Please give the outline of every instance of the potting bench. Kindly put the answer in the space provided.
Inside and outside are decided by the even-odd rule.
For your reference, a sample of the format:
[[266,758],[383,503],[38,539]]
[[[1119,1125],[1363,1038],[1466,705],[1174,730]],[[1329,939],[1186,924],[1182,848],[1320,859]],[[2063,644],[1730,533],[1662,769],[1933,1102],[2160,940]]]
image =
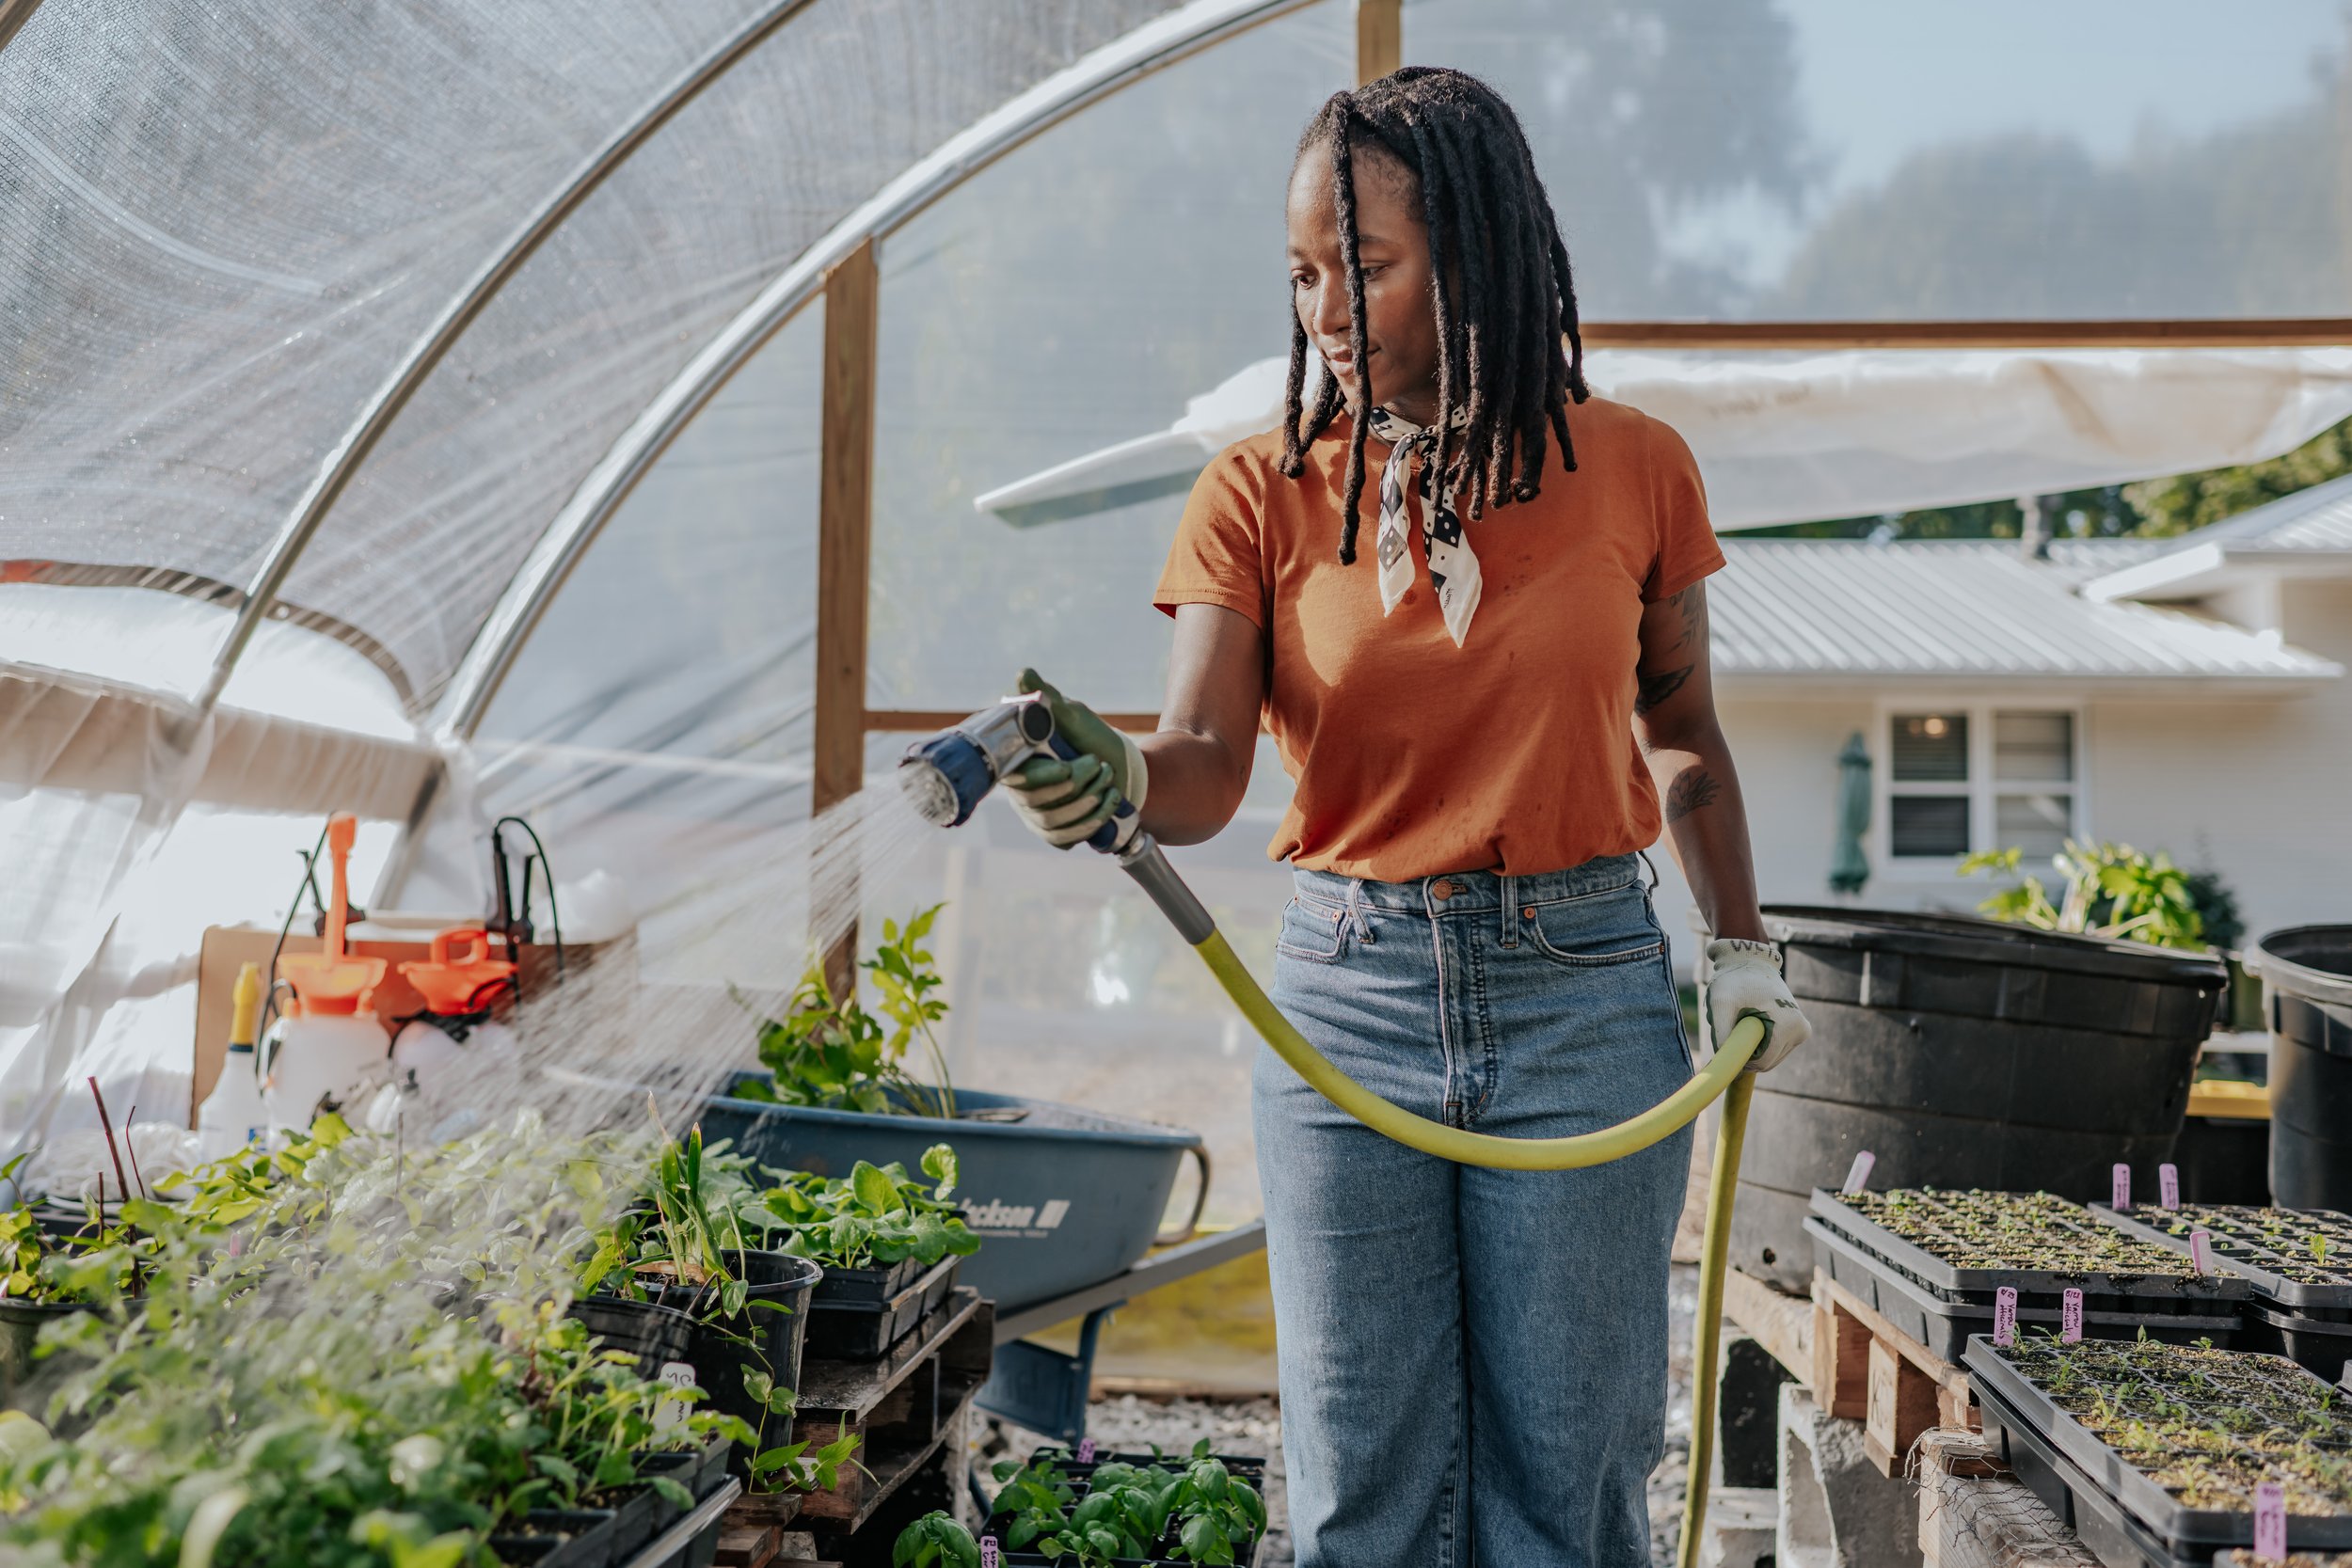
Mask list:
[[[1089,1391],[1101,1328],[1114,1311],[1135,1298],[1264,1248],[1264,1222],[1259,1220],[1162,1251],[1103,1281],[998,1317],[994,1324],[996,1370],[977,1395],[977,1404],[984,1412],[1073,1447],[1084,1437]],[[1083,1319],[1076,1354],[1065,1354],[1025,1338],[1075,1319]]]

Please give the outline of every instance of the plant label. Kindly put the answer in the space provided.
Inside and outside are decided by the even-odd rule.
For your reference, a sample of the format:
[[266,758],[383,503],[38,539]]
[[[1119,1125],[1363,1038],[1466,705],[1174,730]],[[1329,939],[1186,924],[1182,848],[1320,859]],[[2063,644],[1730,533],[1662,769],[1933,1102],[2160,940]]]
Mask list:
[[2061,1340],[2071,1343],[2080,1341],[2082,1338],[2083,1321],[2083,1292],[2080,1289],[2069,1288],[2062,1292],[2062,1323]]
[[1856,1154],[1841,1190],[1842,1194],[1850,1196],[1858,1194],[1866,1190],[1867,1181],[1875,1162],[1874,1153],[1865,1148]]
[[2201,1276],[2214,1273],[2209,1231],[2201,1230],[2193,1230],[2188,1238],[2193,1273]]
[[1078,1464],[1089,1464],[1094,1462],[1097,1449],[1095,1441],[1091,1436],[1081,1440],[1078,1445],[1075,1457]]
[[[656,1407],[653,1419],[657,1431],[665,1431],[675,1427],[686,1419],[688,1413],[688,1402],[674,1396],[663,1398]],[[695,1370],[689,1362],[671,1361],[662,1364],[656,1380],[670,1388],[683,1388],[696,1386]]]
[[993,1535],[982,1536],[979,1543],[980,1561],[982,1568],[999,1568],[1001,1560],[998,1540]]
[[2262,1483],[2255,1488],[2253,1553],[2257,1558],[2282,1562],[2287,1559],[2286,1516],[2282,1487],[2277,1483]]
[[2169,1162],[2159,1165],[2160,1206],[2167,1211],[2177,1211],[2181,1206],[2177,1166]]
[[2131,1207],[2131,1173],[2128,1164],[2118,1163],[2112,1166],[2111,1205],[2117,1212],[2127,1212]]
[[2015,1337],[2018,1292],[2014,1287],[1997,1288],[1994,1315],[1994,1340],[1996,1345],[2005,1348],[2013,1345]]

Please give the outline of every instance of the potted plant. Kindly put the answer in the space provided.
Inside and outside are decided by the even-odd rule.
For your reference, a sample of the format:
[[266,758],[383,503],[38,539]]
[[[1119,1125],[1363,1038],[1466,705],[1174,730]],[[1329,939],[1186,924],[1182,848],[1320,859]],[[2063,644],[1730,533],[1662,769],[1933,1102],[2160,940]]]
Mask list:
[[885,1354],[947,1296],[960,1260],[980,1250],[980,1244],[950,1200],[960,1169],[954,1148],[941,1143],[925,1150],[920,1166],[929,1182],[914,1179],[896,1162],[878,1167],[861,1160],[844,1179],[789,1172],[744,1211],[787,1253],[809,1259],[824,1270],[810,1302],[808,1339],[812,1354],[834,1359],[871,1360]]

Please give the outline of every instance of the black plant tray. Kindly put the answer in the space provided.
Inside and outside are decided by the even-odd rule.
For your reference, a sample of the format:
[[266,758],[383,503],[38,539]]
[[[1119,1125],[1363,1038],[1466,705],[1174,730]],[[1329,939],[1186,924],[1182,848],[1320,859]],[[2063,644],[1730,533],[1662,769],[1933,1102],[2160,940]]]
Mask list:
[[1979,1385],[1977,1388],[1985,1439],[2002,1452],[2006,1465],[2062,1523],[2066,1524],[2106,1568],[2204,1568],[2204,1552],[2192,1547],[2185,1554],[2173,1551],[2047,1442],[1997,1396]]
[[2258,1305],[2250,1308],[2249,1327],[2260,1324],[2255,1333],[2265,1335],[2265,1345],[2273,1335],[2282,1352],[2312,1373],[2333,1382],[2352,1369],[2352,1323],[2326,1321]]
[[531,1510],[524,1515],[522,1531],[490,1537],[491,1551],[504,1562],[537,1568],[608,1568],[613,1558],[617,1514],[611,1510]]
[[[1964,1363],[1990,1420],[1996,1402],[2005,1407],[2006,1430],[2028,1432],[2086,1477],[2089,1487],[2110,1497],[2141,1525],[2164,1551],[2199,1559],[2220,1546],[2252,1543],[2252,1512],[2189,1508],[2061,1409],[2015,1369],[1987,1337],[1973,1336],[1964,1350]],[[2352,1546],[2352,1513],[2339,1515],[2288,1515],[2287,1533],[2290,1546],[2339,1549]]]
[[858,1362],[880,1360],[920,1323],[952,1291],[961,1258],[949,1257],[901,1288],[894,1297],[876,1303],[810,1301],[803,1358]]
[[[1957,1299],[1980,1298],[1989,1305],[1997,1288],[2015,1288],[2022,1297],[2046,1296],[2055,1303],[2067,1288],[2083,1291],[2086,1309],[2149,1310],[2136,1304],[2156,1299],[2178,1303],[2223,1303],[2246,1300],[2253,1291],[2245,1280],[2194,1275],[2185,1270],[2172,1275],[2021,1268],[1964,1268],[1936,1257],[1847,1205],[1826,1189],[1814,1189],[1810,1205],[1813,1216],[1825,1226],[1942,1295]],[[2075,1228],[2089,1238],[2105,1239],[2106,1229],[2088,1210],[2070,1204],[2082,1217]]]
[[[1154,1465],[1178,1469],[1193,1462],[1189,1452],[1153,1454],[1143,1452],[1098,1450],[1090,1461],[1078,1461],[1070,1448],[1047,1444],[1033,1450],[1027,1462],[1031,1465],[1048,1462],[1083,1493],[1082,1478],[1089,1478],[1097,1465],[1115,1463],[1144,1468]],[[1263,1456],[1221,1454],[1207,1455],[1221,1462],[1230,1473],[1256,1486],[1263,1477],[1268,1461]]]
[[839,1304],[879,1307],[893,1300],[925,1271],[917,1259],[907,1258],[884,1269],[845,1269],[827,1266],[813,1293],[812,1302],[818,1307]]
[[[1809,1216],[1804,1225],[1815,1242],[1817,1260],[1834,1279],[1941,1359],[1957,1364],[1970,1336],[1992,1334],[1996,1308],[1992,1291],[1982,1292],[1982,1299],[1944,1296],[1855,1242]],[[2217,1346],[2230,1346],[2241,1328],[2237,1302],[2184,1302],[2180,1298],[2122,1299],[2135,1307],[2210,1306],[2210,1311],[2120,1310],[2112,1298],[2086,1295],[2082,1332],[2090,1339],[2135,1339],[2144,1330],[2149,1338],[2185,1345],[2208,1338]],[[2055,1337],[2062,1326],[2063,1297],[2055,1292],[2021,1292],[2015,1315],[2020,1332],[2039,1324]]]
[[[2306,1317],[2352,1326],[2352,1217],[2331,1211],[2281,1211],[2250,1206],[2191,1205],[2176,1212],[2158,1210],[2120,1212],[2104,1204],[2092,1204],[2091,1211],[2100,1220],[2127,1233],[2185,1254],[2189,1250],[2188,1230],[2198,1228],[2208,1230],[2217,1265],[2246,1278],[2259,1294]],[[2283,1252],[2262,1228],[2261,1216],[2276,1213],[2291,1214],[2327,1229],[2343,1248],[2344,1263],[2320,1266]],[[2278,1272],[2278,1265],[2289,1261],[2335,1276],[2333,1284],[2291,1279]],[[2175,1223],[2184,1227],[2175,1235],[2169,1227]]]

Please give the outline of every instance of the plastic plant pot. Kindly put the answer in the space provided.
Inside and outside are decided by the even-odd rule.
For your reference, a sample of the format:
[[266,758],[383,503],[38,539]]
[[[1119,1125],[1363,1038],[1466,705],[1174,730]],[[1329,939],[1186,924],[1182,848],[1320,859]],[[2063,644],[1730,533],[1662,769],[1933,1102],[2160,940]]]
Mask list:
[[40,1334],[44,1327],[72,1315],[92,1310],[87,1305],[32,1303],[0,1297],[0,1408],[15,1403],[19,1390],[26,1386],[40,1370],[59,1364],[54,1360],[36,1362],[35,1354]]
[[615,1296],[593,1295],[574,1299],[566,1315],[584,1323],[592,1335],[604,1341],[608,1348],[636,1355],[642,1370],[650,1376],[669,1362],[691,1362],[691,1340],[695,1323],[688,1315],[661,1303],[633,1301]]
[[[753,1397],[745,1383],[746,1371],[766,1375],[775,1389],[798,1389],[810,1317],[808,1301],[824,1271],[811,1260],[781,1253],[728,1251],[723,1255],[731,1273],[747,1284],[747,1302],[740,1314],[723,1314],[716,1287],[670,1285],[659,1288],[660,1302],[687,1315],[693,1324],[689,1355],[710,1409],[738,1417],[758,1433],[778,1418]],[[748,1477],[751,1453],[731,1456],[727,1463],[739,1475]]]
[[651,1539],[669,1506],[650,1486],[642,1483],[591,1496],[586,1501],[590,1508],[612,1513],[613,1524],[610,1543],[611,1558],[617,1562],[625,1562]]
[[874,1301],[811,1302],[807,1325],[806,1354],[819,1359],[862,1362],[881,1359],[918,1327],[952,1289],[961,1259],[947,1258],[902,1286],[894,1297]]
[[1744,1271],[1800,1294],[1809,1286],[1813,1261],[1804,1225],[1812,1190],[1839,1185],[1859,1150],[1873,1151],[1877,1184],[2048,1191],[2076,1200],[2106,1196],[2114,1162],[2149,1171],[2170,1157],[2184,1119],[2191,1073],[2225,985],[2225,966],[2211,957],[1957,916],[1777,906],[1764,911],[1768,932],[1784,944],[1786,975],[1814,1027],[1810,1043],[1756,1084],[1733,1224],[1732,1262]]
[[828,1268],[811,1299],[814,1306],[820,1309],[836,1304],[876,1306],[891,1301],[924,1272],[924,1266],[914,1258],[906,1258],[885,1268]]
[[2272,1042],[2270,1064],[2270,1190],[2280,1208],[2352,1210],[2352,925],[2299,927],[2265,935],[2252,951],[2248,966],[2263,980]]
[[531,1568],[609,1568],[614,1560],[613,1538],[616,1516],[609,1510],[532,1510],[524,1515],[521,1531],[490,1537],[490,1548],[502,1561]]

